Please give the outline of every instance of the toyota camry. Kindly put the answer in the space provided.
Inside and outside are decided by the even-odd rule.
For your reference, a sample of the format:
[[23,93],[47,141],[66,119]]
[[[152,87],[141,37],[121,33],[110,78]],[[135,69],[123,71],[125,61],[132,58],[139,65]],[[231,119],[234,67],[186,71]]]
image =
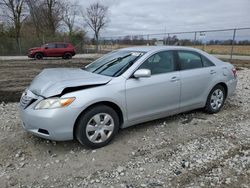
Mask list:
[[147,46],[143,47],[134,47],[117,50],[107,54],[88,65],[81,68],[61,68],[45,69],[38,75],[34,79],[30,85],[24,92],[20,100],[19,110],[22,121],[23,128],[29,132],[44,138],[59,141],[77,139],[80,143],[88,146],[94,148],[105,146],[111,141],[121,128],[125,128],[136,124],[196,109],[203,109],[208,113],[216,113],[221,110],[226,99],[234,93],[236,87],[237,81],[236,69],[230,63],[224,62],[209,54],[197,49],[184,47],[162,46]]

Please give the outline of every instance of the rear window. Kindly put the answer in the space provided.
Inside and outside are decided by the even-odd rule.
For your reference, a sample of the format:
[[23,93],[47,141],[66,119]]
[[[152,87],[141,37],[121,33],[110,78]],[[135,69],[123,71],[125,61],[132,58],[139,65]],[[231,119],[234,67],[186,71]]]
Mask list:
[[202,60],[204,68],[205,67],[215,66],[214,65],[214,63],[213,63],[207,58],[201,55]]

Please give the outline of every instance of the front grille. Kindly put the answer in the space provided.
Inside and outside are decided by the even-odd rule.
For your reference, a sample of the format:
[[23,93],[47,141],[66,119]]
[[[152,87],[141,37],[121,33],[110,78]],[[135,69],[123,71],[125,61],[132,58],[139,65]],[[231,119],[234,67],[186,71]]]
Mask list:
[[37,99],[35,99],[31,97],[29,97],[25,94],[23,95],[22,96],[20,100],[20,105],[24,110],[26,108],[36,100]]

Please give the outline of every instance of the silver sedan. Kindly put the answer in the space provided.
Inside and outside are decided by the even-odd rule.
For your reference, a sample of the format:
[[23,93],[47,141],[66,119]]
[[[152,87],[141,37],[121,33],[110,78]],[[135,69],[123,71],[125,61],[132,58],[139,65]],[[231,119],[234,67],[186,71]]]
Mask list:
[[59,141],[76,139],[82,144],[95,148],[101,147],[107,145],[114,137],[120,128],[125,128],[140,123],[199,108],[203,108],[208,113],[216,113],[220,111],[224,103],[226,98],[233,94],[235,90],[237,82],[236,69],[230,63],[224,62],[198,49],[182,47],[149,47],[139,47],[127,48],[111,52],[83,68],[74,69],[65,68],[45,69],[36,77],[22,95],[20,102],[19,109],[24,129],[38,136],[45,138]]

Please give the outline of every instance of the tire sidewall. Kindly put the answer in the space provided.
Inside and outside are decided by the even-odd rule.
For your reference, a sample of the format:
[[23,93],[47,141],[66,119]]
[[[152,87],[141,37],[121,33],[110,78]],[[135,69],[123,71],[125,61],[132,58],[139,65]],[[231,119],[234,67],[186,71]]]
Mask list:
[[[222,108],[223,108],[226,97],[225,91],[224,87],[220,85],[216,85],[210,92],[208,96],[205,109],[207,112],[212,114],[215,113],[219,112],[221,109]],[[210,100],[211,102],[211,97],[214,91],[218,89],[220,89],[223,93],[223,101],[221,106],[217,109],[216,110],[212,108],[211,104]]]
[[[36,53],[35,55],[35,59],[39,60],[43,59],[43,55],[40,53]],[[38,57],[39,57],[39,58],[38,59]]]
[[[76,137],[78,141],[82,144],[92,148],[99,148],[104,146],[108,144],[114,137],[117,133],[119,129],[119,118],[116,112],[110,107],[103,105],[100,105],[93,107],[88,110],[84,113],[80,115],[79,119],[76,125],[75,134]],[[112,134],[105,142],[99,143],[94,143],[89,140],[87,136],[86,130],[87,124],[92,117],[99,113],[106,113],[110,115],[113,118],[114,122],[114,129]]]
[[63,57],[63,59],[71,59],[72,57],[73,56],[69,53],[65,53]]

